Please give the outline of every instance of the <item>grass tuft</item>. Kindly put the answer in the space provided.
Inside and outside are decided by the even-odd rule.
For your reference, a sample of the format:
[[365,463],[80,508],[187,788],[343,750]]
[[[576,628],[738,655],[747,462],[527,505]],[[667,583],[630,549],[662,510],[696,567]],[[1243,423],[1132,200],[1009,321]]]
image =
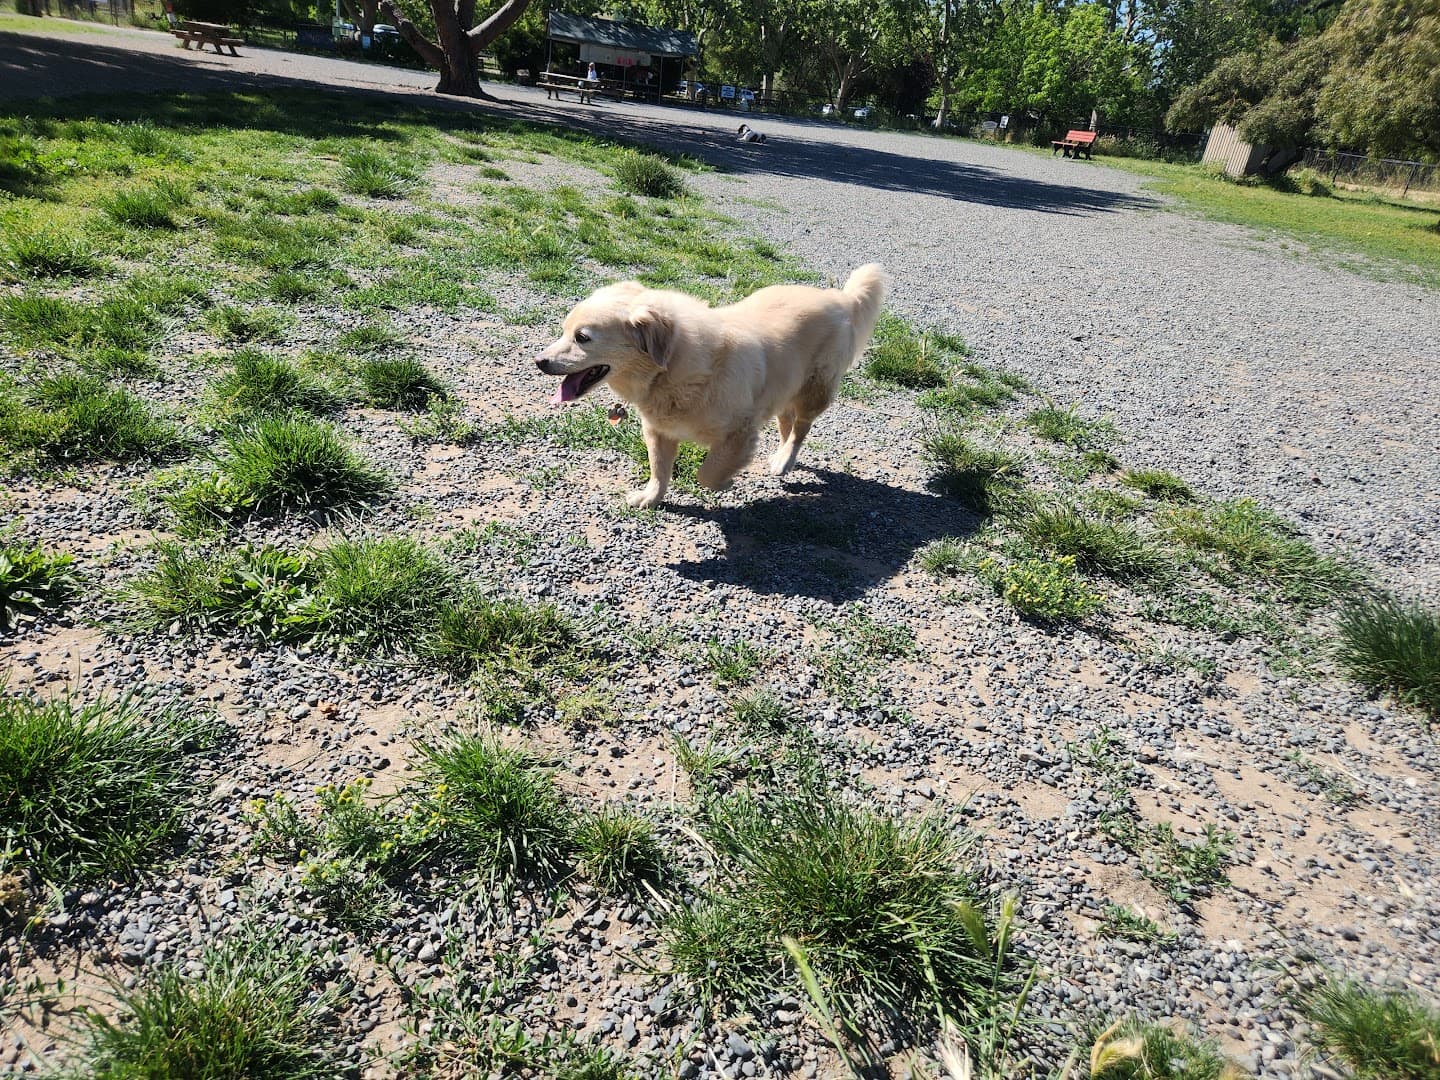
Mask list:
[[1392,693],[1398,700],[1422,710],[1431,720],[1440,719],[1440,611],[1424,607],[1417,601],[1406,603],[1392,596],[1383,595],[1355,601],[1342,612],[1339,623],[1338,658],[1343,668],[1357,681],[1375,691]]
[[1433,1080],[1440,1072],[1440,1010],[1426,1004],[1409,991],[1376,991],[1350,980],[1326,981],[1299,996],[1299,1010],[1312,1026],[1311,1038],[1327,1057],[1344,1065],[1354,1080]]
[[945,351],[936,348],[929,335],[917,334],[902,320],[886,313],[878,322],[863,370],[867,376],[879,382],[908,389],[929,390],[945,386],[949,378]]
[[1111,522],[1088,517],[1066,504],[1052,503],[1032,507],[1018,526],[1021,536],[1036,548],[1074,557],[1077,568],[1120,580],[1153,579],[1163,577],[1170,568],[1169,560],[1132,525],[1122,522]]
[[450,731],[418,742],[421,778],[428,788],[428,807],[444,821],[441,842],[450,855],[475,864],[497,882],[507,885],[523,878],[551,879],[563,876],[575,849],[575,823],[548,770],[527,751],[504,746],[491,734]]
[[372,198],[393,199],[399,198],[417,182],[419,175],[413,167],[394,158],[373,150],[359,149],[347,152],[342,159],[341,185],[347,192]]
[[214,383],[208,392],[215,410],[222,418],[277,412],[300,411],[313,414],[323,414],[337,409],[342,403],[339,395],[285,358],[267,355],[256,350],[246,349],[235,353],[231,358],[232,370]]
[[190,192],[180,184],[160,179],[147,186],[117,191],[100,202],[101,209],[116,223],[137,228],[170,230],[179,227],[174,214],[190,202]]
[[234,305],[218,305],[205,314],[206,326],[221,340],[228,343],[246,343],[255,341],[278,342],[282,340],[289,322],[285,315],[272,309],[262,308],[244,308]]
[[82,239],[54,231],[41,229],[37,230],[16,230],[5,243],[2,259],[19,277],[88,277],[100,272],[104,265],[91,246]]
[[614,173],[617,185],[624,192],[660,199],[668,199],[682,194],[685,189],[679,174],[660,157],[633,150],[623,150],[617,156],[614,163]]
[[1012,501],[1021,488],[1023,466],[1020,458],[1004,450],[979,447],[958,431],[951,429],[942,429],[927,437],[922,445],[923,452],[937,466],[932,481],[934,486],[978,513],[989,515]]
[[424,411],[433,399],[445,399],[449,391],[428,368],[418,361],[407,358],[368,358],[359,366],[358,375],[366,403],[374,407],[415,412]]
[[1125,472],[1120,479],[1122,484],[1157,500],[1171,502],[1189,502],[1194,500],[1194,491],[1183,479],[1165,470],[1153,469],[1132,469]]
[[136,696],[80,702],[66,697],[45,701],[28,695],[0,694],[0,870],[11,865],[33,868],[43,879],[63,885],[133,872],[181,834],[185,813],[202,785],[194,770],[193,756],[213,750],[222,731],[216,720],[178,704],[156,704]]
[[1102,420],[1088,420],[1078,415],[1077,408],[1061,409],[1051,404],[1027,414],[1023,422],[1041,438],[1081,450],[1100,448],[1114,436],[1113,424]]
[[652,824],[644,818],[625,810],[607,807],[587,817],[576,832],[579,865],[583,873],[592,883],[613,894],[636,892],[646,884],[653,885],[661,880],[665,864],[664,856]]
[[126,390],[115,388],[97,377],[70,374],[47,377],[23,392],[0,382],[0,461],[23,467],[37,462],[54,464],[100,460],[124,461],[165,456],[183,447],[187,442],[173,423],[156,414],[143,400]]
[[450,671],[464,673],[498,664],[508,667],[531,667],[549,662],[560,663],[578,641],[577,630],[553,604],[532,605],[518,600],[498,600],[476,595],[468,595],[439,607],[437,625],[425,644],[425,651]]
[[1089,1076],[1094,1080],[1239,1080],[1241,1074],[1212,1043],[1195,1039],[1183,1027],[1150,1023],[1133,1017],[1116,1022],[1097,1035],[1091,1047]]
[[677,969],[707,998],[726,997],[738,1005],[757,1002],[787,986],[795,968],[780,940],[788,936],[805,945],[811,967],[828,995],[844,1012],[871,1006],[902,1016],[932,995],[983,1013],[994,992],[995,967],[1004,960],[1006,933],[986,920],[976,884],[959,866],[965,850],[945,821],[934,815],[906,821],[848,804],[830,792],[810,791],[757,800],[745,794],[711,804],[707,833],[718,859],[715,891],[706,899],[680,910],[665,928],[666,945]]
[[1169,511],[1163,521],[1171,536],[1193,550],[1217,554],[1232,571],[1270,584],[1283,599],[1302,607],[1324,604],[1360,582],[1360,575],[1353,566],[1331,557],[1318,554],[1289,524],[1249,499],[1200,507],[1178,507]]
[[453,596],[457,583],[453,572],[435,553],[407,536],[396,536],[371,539],[338,541],[317,553],[313,566],[317,579],[315,603],[322,615],[321,636],[367,649],[392,649],[413,642],[435,618],[435,612]]
[[170,963],[154,969],[138,989],[125,995],[120,1003],[121,1022],[111,1022],[97,1013],[88,1014],[84,1075],[128,1080],[153,1077],[246,1077],[255,1080],[322,1080],[347,1074],[330,1026],[335,1008],[329,993],[316,992],[321,979],[312,958],[278,937],[251,936],[207,948],[201,959],[203,973],[197,977]]

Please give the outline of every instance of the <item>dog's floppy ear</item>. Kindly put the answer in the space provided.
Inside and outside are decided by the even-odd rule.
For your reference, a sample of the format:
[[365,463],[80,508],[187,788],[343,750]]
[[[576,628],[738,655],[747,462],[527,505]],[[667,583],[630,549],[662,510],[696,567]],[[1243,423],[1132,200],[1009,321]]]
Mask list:
[[642,304],[632,309],[628,319],[629,330],[636,347],[651,358],[660,368],[668,367],[674,336],[674,326],[668,314],[648,304]]

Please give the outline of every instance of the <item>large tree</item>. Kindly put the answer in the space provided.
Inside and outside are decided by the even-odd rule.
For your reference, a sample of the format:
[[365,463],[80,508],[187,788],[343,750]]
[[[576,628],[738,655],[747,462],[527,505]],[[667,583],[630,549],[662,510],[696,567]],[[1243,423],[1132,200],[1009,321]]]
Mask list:
[[516,22],[526,10],[529,0],[505,0],[499,8],[481,22],[476,23],[476,0],[428,0],[434,21],[435,40],[430,40],[393,0],[381,0],[381,9],[419,56],[440,71],[440,81],[436,88],[439,93],[470,97],[488,97],[479,86],[480,54]]

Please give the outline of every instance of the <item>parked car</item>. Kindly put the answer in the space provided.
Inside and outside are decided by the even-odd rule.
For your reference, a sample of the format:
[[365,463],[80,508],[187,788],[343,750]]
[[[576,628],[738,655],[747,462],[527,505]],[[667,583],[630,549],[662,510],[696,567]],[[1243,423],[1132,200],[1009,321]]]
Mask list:
[[836,110],[834,105],[830,103],[825,103],[821,108],[821,116],[830,117],[836,115],[837,110]]
[[870,119],[874,111],[872,107],[868,106],[864,106],[854,109],[852,114],[853,118],[862,121]]

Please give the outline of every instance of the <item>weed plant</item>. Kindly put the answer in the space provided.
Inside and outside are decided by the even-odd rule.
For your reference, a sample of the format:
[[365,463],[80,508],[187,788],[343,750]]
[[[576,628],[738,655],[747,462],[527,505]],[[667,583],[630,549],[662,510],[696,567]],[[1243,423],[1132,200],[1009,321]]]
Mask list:
[[184,705],[163,703],[137,695],[81,701],[66,697],[44,700],[20,694],[0,693],[0,867],[30,867],[46,880],[63,886],[131,873],[160,854],[182,833],[184,818],[204,784],[195,772],[195,758],[214,751],[224,729],[211,717]]
[[73,567],[74,557],[66,553],[48,554],[40,547],[6,543],[0,545],[0,631],[13,629],[19,617],[62,606],[74,596],[77,579]]
[[1176,933],[1163,927],[1154,920],[1128,907],[1112,903],[1106,903],[1098,933],[1105,937],[1146,944],[1166,945],[1175,942]]
[[1161,501],[1178,503],[1191,502],[1195,497],[1193,490],[1183,479],[1167,471],[1156,469],[1132,469],[1126,471],[1120,478],[1121,483],[1151,498]]
[[1413,601],[1407,603],[1386,594],[1353,602],[1340,614],[1338,659],[1351,678],[1374,691],[1394,694],[1396,699],[1418,709],[1431,720],[1440,719],[1440,612]]
[[978,572],[983,579],[990,583],[1006,602],[1023,616],[1045,622],[1065,623],[1081,621],[1099,611],[1105,598],[1076,571],[1076,558],[1072,555],[1059,555],[1052,558],[1020,558],[1004,564],[990,556],[980,562]]

